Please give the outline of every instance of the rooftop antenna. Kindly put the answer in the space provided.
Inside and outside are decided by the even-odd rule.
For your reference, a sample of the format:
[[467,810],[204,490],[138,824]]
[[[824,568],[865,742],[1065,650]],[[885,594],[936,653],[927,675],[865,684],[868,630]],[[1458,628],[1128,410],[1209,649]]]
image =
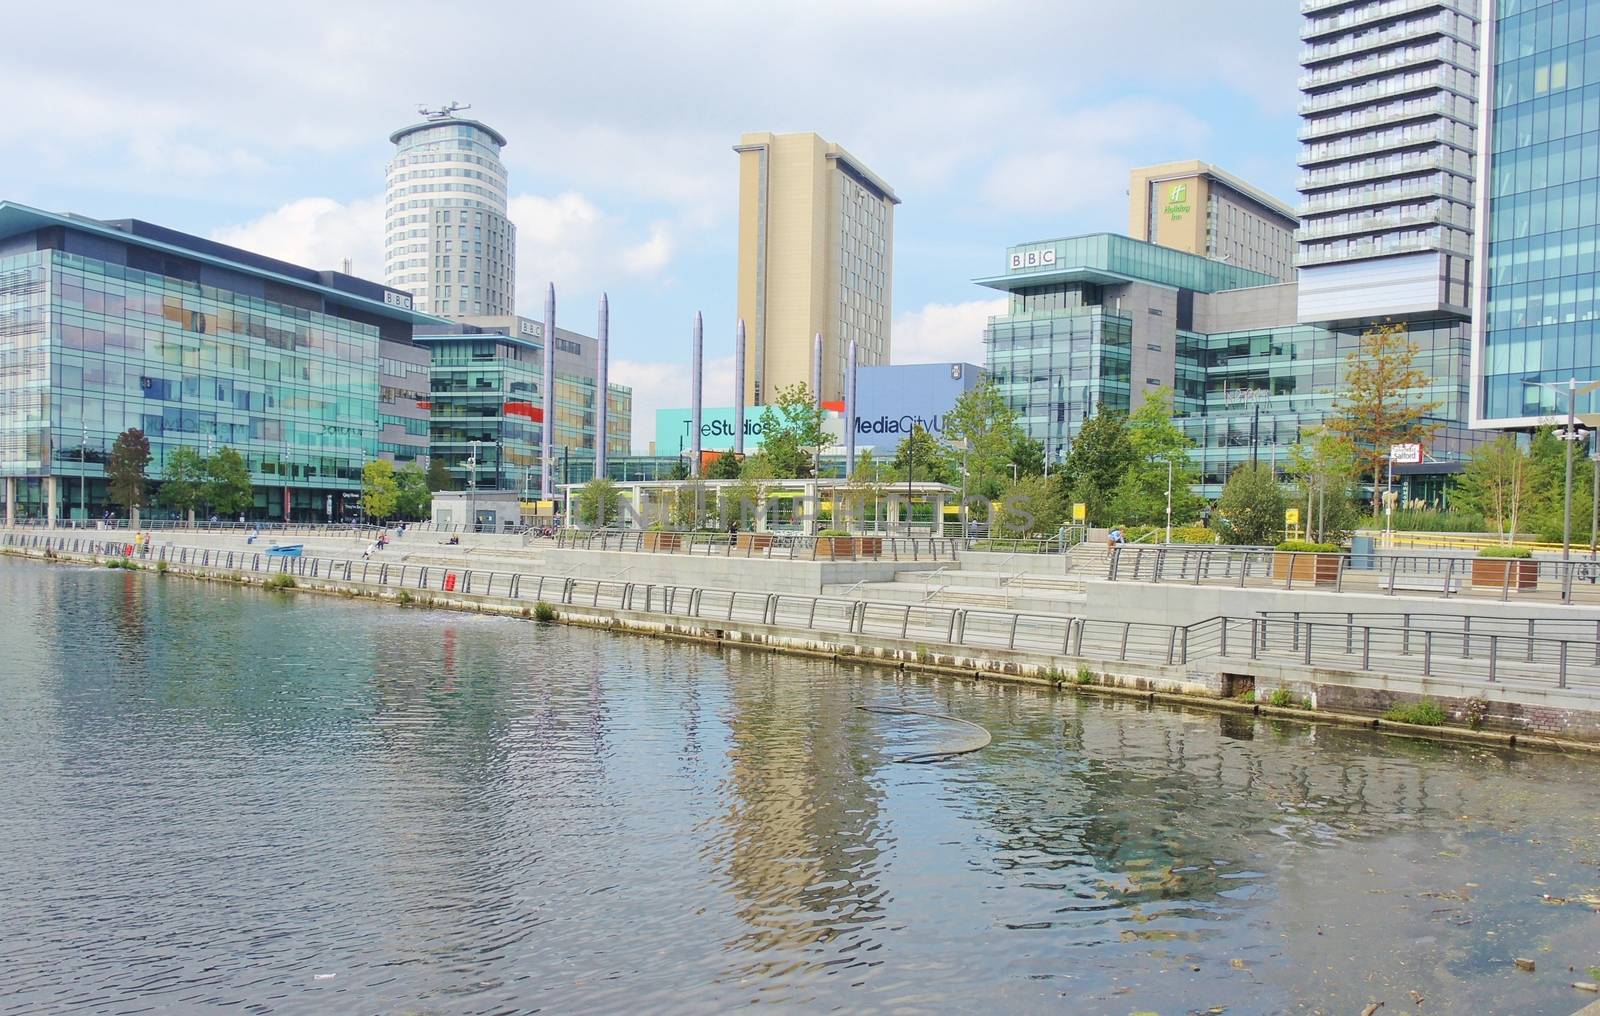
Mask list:
[[457,101],[452,101],[436,109],[431,109],[425,105],[418,105],[417,110],[427,121],[438,121],[452,118],[456,112],[472,108],[470,104],[462,104]]

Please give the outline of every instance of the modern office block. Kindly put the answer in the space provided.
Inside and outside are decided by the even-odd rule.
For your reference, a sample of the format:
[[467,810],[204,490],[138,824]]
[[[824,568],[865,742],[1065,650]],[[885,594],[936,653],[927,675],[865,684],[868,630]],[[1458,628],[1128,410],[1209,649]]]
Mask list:
[[[1007,249],[1005,273],[976,280],[981,285],[1010,293],[1008,313],[992,318],[985,332],[987,371],[1031,437],[1043,443],[1049,462],[1063,462],[1085,420],[1096,412],[1137,410],[1150,390],[1170,386],[1178,420],[1197,445],[1194,455],[1206,496],[1216,496],[1231,470],[1252,459],[1286,468],[1291,448],[1336,405],[1349,353],[1357,349],[1368,322],[1299,323],[1297,285],[1211,259],[1107,233],[1024,244]],[[1417,365],[1433,380],[1416,398],[1441,404],[1435,419],[1442,427],[1429,448],[1433,459],[1414,481],[1414,497],[1430,497],[1472,440],[1465,428],[1467,335],[1462,320],[1447,314],[1407,321],[1408,337],[1418,346]]]
[[[441,460],[457,489],[512,490],[538,495],[543,419],[543,343],[522,336],[474,329],[449,331],[430,330],[415,339],[431,351],[431,412],[430,455]],[[596,412],[599,406],[594,375],[568,374],[558,369],[556,376],[552,466],[555,483],[582,482],[592,475]],[[625,452],[631,445],[631,388],[611,384],[605,401],[611,450]]]
[[1470,305],[1472,207],[1476,140],[1478,25],[1478,0],[1302,0],[1301,150],[1298,318],[1303,321],[1350,320],[1385,315],[1449,313],[1465,317]]
[[[1473,418],[1480,427],[1528,428],[1566,415],[1566,397],[1538,383],[1600,379],[1600,345],[1595,326],[1600,317],[1600,6],[1590,0],[1485,0],[1483,14],[1483,123],[1478,134],[1480,165],[1473,347]],[[1578,412],[1600,411],[1600,402],[1592,395],[1578,398]]]
[[813,134],[748,133],[734,149],[739,155],[738,317],[746,323],[747,405],[770,403],[778,389],[800,383],[813,384],[813,337],[823,336],[822,399],[842,399],[848,344],[857,342],[860,364],[889,363],[894,206],[900,201],[885,182],[842,147]]
[[1280,281],[1293,281],[1295,266],[1295,232],[1299,223],[1296,209],[1268,193],[1212,165],[1196,160],[1133,169],[1130,179],[1129,235],[1133,238],[1216,259],[1268,275]]
[[254,518],[324,520],[346,494],[359,490],[362,464],[377,456],[391,428],[381,414],[380,359],[414,359],[412,329],[433,320],[412,310],[409,294],[338,273],[314,271],[137,220],[100,221],[0,202],[0,468],[15,511],[24,516],[81,517],[106,510],[105,466],[112,444],[125,429],[140,428],[151,443],[150,478],[158,482],[171,455],[182,446],[206,454],[228,445],[241,453],[256,487]]
[[507,216],[507,176],[499,155],[507,142],[500,133],[480,122],[455,116],[462,107],[452,104],[438,110],[422,110],[424,120],[389,135],[397,150],[388,167],[385,207],[385,280],[389,286],[413,294],[416,310],[452,319],[515,313],[515,226]]

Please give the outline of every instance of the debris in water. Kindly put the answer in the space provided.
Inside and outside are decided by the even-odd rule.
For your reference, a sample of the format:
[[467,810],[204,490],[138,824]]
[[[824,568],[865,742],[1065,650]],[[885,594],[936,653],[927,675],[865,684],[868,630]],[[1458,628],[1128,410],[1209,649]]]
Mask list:
[[1409,993],[1412,999],[1414,1004],[1419,1005],[1424,1001],[1424,996],[1415,990],[1411,990]]
[[1361,1012],[1359,1016],[1371,1016],[1384,1006],[1385,1002],[1379,1001],[1368,1004]]
[[1600,985],[1590,982],[1575,981],[1571,986],[1575,989],[1590,992],[1600,992]]
[[1514,965],[1519,969],[1528,972],[1533,972],[1536,966],[1534,959],[1518,957],[1514,959]]
[[1232,968],[1241,970],[1246,969],[1246,964],[1242,959],[1238,958],[1230,959],[1230,965]]

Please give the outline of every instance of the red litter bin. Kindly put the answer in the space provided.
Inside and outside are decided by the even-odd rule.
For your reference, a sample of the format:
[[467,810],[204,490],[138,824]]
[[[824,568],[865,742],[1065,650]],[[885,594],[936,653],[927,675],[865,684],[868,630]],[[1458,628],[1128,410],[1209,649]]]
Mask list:
[[131,558],[133,555],[134,548],[132,544],[125,544],[123,549],[124,557]]
[[457,577],[455,573],[451,572],[447,572],[444,580],[443,591],[454,591],[456,587]]

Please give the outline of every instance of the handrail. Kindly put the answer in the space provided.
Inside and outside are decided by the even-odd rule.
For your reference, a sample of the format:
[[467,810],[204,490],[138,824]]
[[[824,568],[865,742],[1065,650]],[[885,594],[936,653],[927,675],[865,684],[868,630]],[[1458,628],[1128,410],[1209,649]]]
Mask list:
[[[893,638],[914,645],[945,645],[1037,653],[1054,660],[1064,657],[1139,662],[1160,666],[1189,665],[1202,660],[1247,657],[1322,669],[1419,675],[1430,679],[1555,688],[1600,696],[1600,638],[1587,629],[1571,637],[1467,627],[1456,630],[1402,623],[1357,623],[1348,615],[1325,620],[1306,615],[1283,618],[1218,616],[1183,625],[887,602],[854,598],[864,579],[839,596],[810,596],[699,587],[646,585],[644,611],[726,622],[738,621]],[[559,604],[634,612],[637,583],[566,576],[480,571],[436,565],[412,566],[346,557],[271,557],[260,552],[98,539],[85,535],[4,532],[0,546],[25,550],[53,550],[95,558],[143,557],[201,570],[273,572],[386,587],[527,600],[558,598]]]

